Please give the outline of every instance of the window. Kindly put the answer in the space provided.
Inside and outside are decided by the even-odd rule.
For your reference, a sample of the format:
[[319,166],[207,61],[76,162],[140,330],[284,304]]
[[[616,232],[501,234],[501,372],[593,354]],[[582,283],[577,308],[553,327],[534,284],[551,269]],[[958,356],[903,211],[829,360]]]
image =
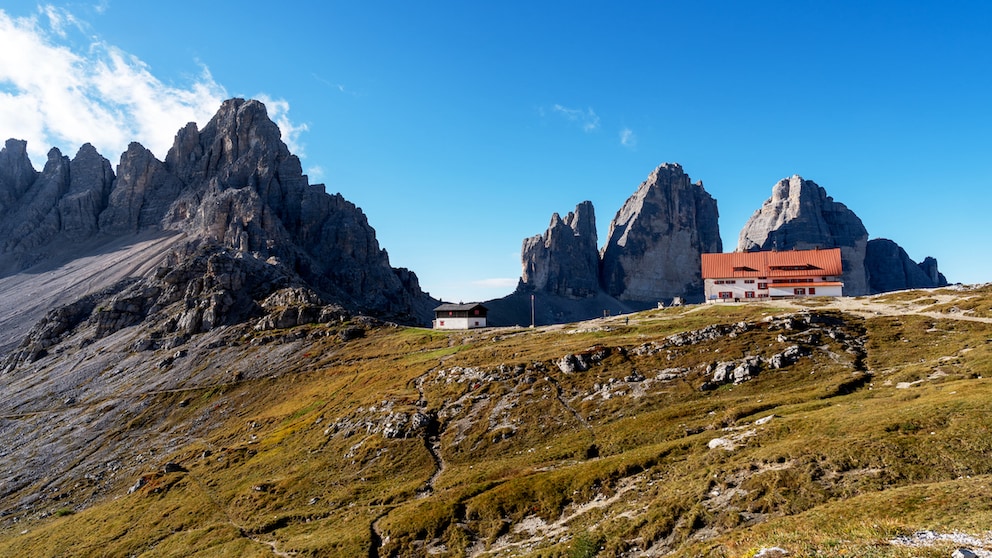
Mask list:
[[732,298],[732,292],[720,292],[718,296],[722,299],[727,299]]
[[768,288],[768,284],[766,283],[758,283],[757,285],[757,289],[762,290],[767,290]]
[[480,322],[479,321],[475,321],[474,324],[475,326],[479,326],[480,324]]
[[713,283],[718,284],[733,284],[737,281],[733,280],[717,280]]
[[746,291],[745,294],[745,298],[755,298],[755,294],[757,294],[753,291]]
[[443,327],[445,325],[445,321],[443,320],[439,320],[439,325]]
[[766,293],[759,293],[758,296],[758,298],[769,298],[769,295]]
[[480,314],[480,310],[479,309],[475,309],[474,312],[475,315],[479,315]]
[[814,287],[810,287],[807,292],[811,295],[815,295],[816,294],[816,290]]
[[797,296],[806,294],[806,289],[804,288],[794,288],[794,295],[798,295]]
[[743,281],[745,282],[743,283],[747,284],[751,284],[755,283],[755,280],[751,279],[747,279]]

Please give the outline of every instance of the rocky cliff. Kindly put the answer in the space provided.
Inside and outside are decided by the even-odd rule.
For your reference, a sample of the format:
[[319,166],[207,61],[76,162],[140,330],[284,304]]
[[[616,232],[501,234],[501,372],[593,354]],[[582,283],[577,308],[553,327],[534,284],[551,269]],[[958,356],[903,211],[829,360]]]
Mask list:
[[869,290],[868,274],[865,267],[868,233],[858,216],[843,204],[835,201],[816,183],[795,175],[790,178],[781,180],[773,187],[772,194],[752,216],[741,230],[737,247],[737,251],[830,248],[840,248],[844,273],[844,294],[854,296],[867,294]]
[[581,298],[595,296],[599,291],[599,254],[594,209],[591,201],[583,201],[563,219],[557,213],[553,214],[548,228],[544,234],[524,239],[521,252],[522,258],[522,273],[518,290],[549,292],[560,296]]
[[871,292],[876,293],[907,289],[947,286],[946,278],[937,270],[937,261],[930,256],[918,264],[909,257],[905,250],[893,241],[881,238],[868,240],[865,263],[869,278]]
[[[187,270],[181,283],[200,296],[200,303],[187,298],[186,309],[202,306],[199,317],[190,317],[183,329],[190,333],[261,312],[260,302],[276,289],[292,286],[310,289],[321,303],[401,321],[428,322],[434,301],[421,291],[416,276],[408,270],[392,268],[363,212],[338,194],[328,195],[321,184],[310,185],[298,158],[290,153],[261,102],[233,98],[225,102],[202,131],[193,122],[181,129],[163,162],[138,143],[131,143],[116,169],[89,144],[82,146],[72,160],[53,148],[41,173],[32,168],[24,141],[8,140],[0,153],[0,281],[0,289],[17,282],[9,279],[32,266],[72,271],[67,262],[77,257],[106,258],[108,244],[121,251],[102,267],[131,266],[135,271],[144,265],[128,260],[126,245],[157,236],[176,240],[155,245],[168,252],[146,255],[149,261],[178,270],[193,253],[201,261],[229,261],[230,272],[219,273],[215,290],[194,276],[199,268]],[[171,292],[166,276],[148,272],[129,278],[143,285],[127,287],[139,316],[120,322],[129,324],[190,294]],[[95,272],[84,278],[94,291],[112,287],[123,278],[120,273]],[[10,290],[0,294],[8,306],[20,304]],[[242,282],[232,277],[251,275]],[[14,319],[4,313],[5,325]],[[114,297],[122,293],[114,286]]]
[[702,182],[693,183],[679,164],[665,163],[654,170],[618,212],[610,224],[607,242],[601,252],[601,285],[607,293],[621,300],[651,303],[677,296],[702,299],[701,253],[722,252],[722,243],[719,232],[717,201],[704,190]]

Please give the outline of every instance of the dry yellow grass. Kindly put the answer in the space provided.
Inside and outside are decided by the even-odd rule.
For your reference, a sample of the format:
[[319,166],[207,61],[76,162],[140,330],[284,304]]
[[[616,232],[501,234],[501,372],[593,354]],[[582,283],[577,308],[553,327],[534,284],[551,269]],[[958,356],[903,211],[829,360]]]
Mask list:
[[[772,318],[795,311],[769,305],[728,305],[657,310],[622,318],[532,330],[494,330],[453,333],[389,327],[370,328],[365,337],[345,343],[332,336],[308,336],[267,376],[188,393],[148,395],[144,413],[128,421],[138,431],[183,432],[181,445],[158,449],[156,462],[176,461],[187,470],[164,473],[150,463],[143,487],[127,494],[135,478],[120,479],[110,493],[70,513],[54,513],[66,504],[53,500],[51,515],[26,517],[0,531],[0,555],[23,556],[426,556],[638,556],[647,551],[682,556],[751,556],[763,547],[780,546],[795,556],[947,556],[946,548],[912,549],[889,544],[891,538],[924,529],[983,533],[991,523],[992,421],[986,407],[992,395],[992,324],[910,314],[899,316],[841,313],[826,306],[809,311],[826,326],[783,330]],[[794,343],[811,348],[809,353],[784,369],[763,368],[752,380],[702,391],[708,365],[753,356],[767,359]],[[676,333],[708,330],[725,326],[724,333],[681,346],[665,339]],[[557,363],[566,355],[600,355],[584,370],[564,372]],[[958,293],[976,309],[988,304],[992,293]],[[732,335],[727,332],[742,321],[750,325]]]

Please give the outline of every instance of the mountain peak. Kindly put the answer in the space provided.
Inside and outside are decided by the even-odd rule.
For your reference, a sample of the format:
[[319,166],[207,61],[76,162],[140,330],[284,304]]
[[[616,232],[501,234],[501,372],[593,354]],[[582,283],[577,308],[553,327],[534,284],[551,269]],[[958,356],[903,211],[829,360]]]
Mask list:
[[[298,283],[312,289],[325,300],[353,312],[368,313],[402,321],[428,322],[434,302],[420,290],[418,281],[409,270],[393,270],[362,210],[339,195],[329,195],[322,184],[310,185],[299,160],[282,141],[279,127],[269,118],[265,106],[257,100],[228,99],[201,131],[193,122],[179,129],[164,162],[136,141],[122,154],[116,171],[89,143],[81,146],[72,162],[54,147],[41,174],[31,167],[24,140],[8,140],[0,155],[0,272],[14,273],[67,252],[76,253],[136,235],[174,235],[179,232],[186,247],[169,244],[167,249],[189,254],[207,246],[280,267]],[[93,287],[108,286],[96,280]]]

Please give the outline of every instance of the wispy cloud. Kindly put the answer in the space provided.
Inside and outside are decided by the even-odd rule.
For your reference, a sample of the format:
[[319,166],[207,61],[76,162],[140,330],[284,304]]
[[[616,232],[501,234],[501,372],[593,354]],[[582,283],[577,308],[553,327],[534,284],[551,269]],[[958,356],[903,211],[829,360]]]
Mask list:
[[[29,154],[36,165],[44,162],[49,148],[55,146],[71,157],[81,144],[89,142],[112,161],[133,141],[139,141],[161,159],[171,145],[176,131],[191,121],[203,126],[228,96],[224,87],[215,81],[205,65],[199,64],[199,73],[181,86],[168,85],[154,75],[142,60],[92,35],[85,23],[66,10],[44,5],[31,17],[14,18],[0,9],[0,93],[0,136],[27,140]],[[258,97],[267,105],[270,115],[280,126],[287,145],[299,147],[298,138],[307,125],[294,125],[288,118],[288,102]]]
[[620,143],[625,147],[632,148],[636,146],[637,142],[637,138],[635,133],[629,128],[626,127],[621,130],[619,134],[620,138]]
[[326,79],[314,73],[310,75],[317,81],[331,88],[336,90],[341,93],[346,94],[357,97],[359,94],[346,87],[342,84],[333,82]]
[[591,132],[597,130],[600,125],[600,118],[592,108],[580,109],[570,108],[556,103],[551,110],[560,115],[569,121],[577,123],[586,132]]

